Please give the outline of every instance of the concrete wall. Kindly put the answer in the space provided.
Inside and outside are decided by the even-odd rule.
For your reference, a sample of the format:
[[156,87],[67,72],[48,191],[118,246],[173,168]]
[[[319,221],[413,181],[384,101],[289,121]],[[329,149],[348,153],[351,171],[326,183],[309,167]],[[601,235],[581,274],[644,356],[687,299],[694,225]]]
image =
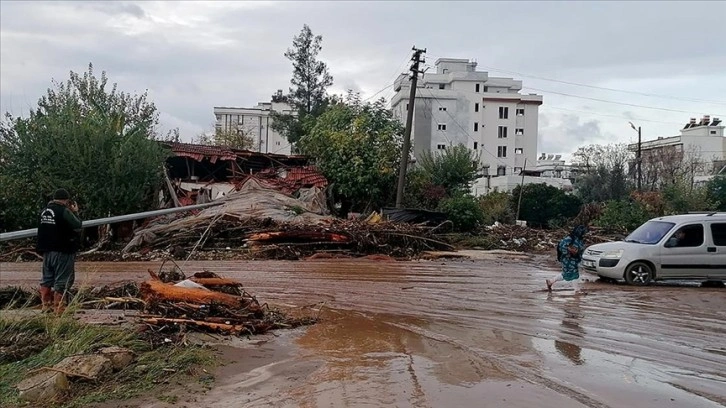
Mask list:
[[[489,174],[497,175],[497,166],[503,166],[507,174],[513,174],[522,168],[526,157],[530,167],[535,167],[537,152],[538,122],[538,108],[542,101],[542,96],[521,95],[522,82],[509,78],[490,77],[486,72],[475,71],[476,64],[466,60],[450,59],[439,59],[437,63],[437,73],[425,75],[419,83],[412,136],[415,157],[419,158],[421,153],[427,150],[438,151],[445,147],[462,144],[479,153],[482,165],[490,167]],[[410,82],[403,74],[394,83],[395,94],[391,102],[394,115],[405,124]],[[510,110],[506,119],[499,119],[499,107],[506,107]],[[498,138],[498,126],[507,126],[507,138]],[[499,157],[499,146],[506,147],[506,156]],[[524,116],[516,116],[517,108],[526,110]],[[516,135],[516,129],[524,129],[523,135]],[[446,130],[440,130],[438,125],[446,125]],[[474,108],[479,104],[479,112]],[[522,149],[519,155],[516,149]]]
[[291,154],[291,147],[286,138],[281,135],[273,129],[273,120],[271,116],[272,111],[283,113],[291,113],[292,111],[289,105],[282,103],[260,103],[254,108],[220,107],[215,107],[214,112],[216,119],[216,129],[228,131],[236,128],[253,139],[253,146],[252,150],[264,153]]

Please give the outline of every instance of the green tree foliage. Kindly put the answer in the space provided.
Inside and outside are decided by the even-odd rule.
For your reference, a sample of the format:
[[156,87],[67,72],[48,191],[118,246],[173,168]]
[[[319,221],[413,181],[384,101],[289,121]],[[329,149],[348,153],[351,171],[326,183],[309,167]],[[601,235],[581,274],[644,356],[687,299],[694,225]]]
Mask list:
[[28,227],[36,224],[37,213],[56,188],[65,187],[81,205],[81,216],[86,219],[143,211],[153,208],[155,193],[160,185],[164,161],[168,154],[154,139],[154,129],[157,123],[156,107],[147,100],[147,94],[133,95],[118,91],[115,84],[109,88],[105,72],[98,79],[89,64],[89,70],[81,75],[71,72],[68,82],[55,84],[38,102],[37,108],[32,110],[28,118],[14,118],[8,114],[0,129],[0,148],[3,166],[0,179],[0,206],[3,210],[2,228],[9,230]]
[[216,129],[214,134],[200,133],[194,140],[194,142],[205,145],[220,146],[237,149],[248,150],[254,148],[254,139],[248,134],[252,134],[252,130],[234,129]]
[[574,156],[580,165],[579,169],[582,173],[575,181],[575,188],[578,195],[584,202],[604,202],[610,200],[620,200],[626,198],[629,192],[629,186],[626,168],[631,155],[624,144],[603,145],[592,145],[579,148]]
[[669,214],[679,214],[686,213],[690,211],[703,211],[710,210],[715,206],[709,196],[709,192],[707,188],[695,188],[689,185],[684,181],[679,180],[672,184],[664,186],[661,191],[665,205],[665,212]]
[[717,175],[707,183],[706,188],[706,192],[708,199],[712,204],[714,209],[721,211],[726,211],[726,175]]
[[445,188],[439,185],[435,185],[431,180],[430,175],[424,171],[419,167],[414,167],[407,171],[404,192],[403,205],[408,208],[418,208],[432,210],[437,208],[441,200],[448,196]]
[[446,214],[448,219],[452,221],[454,229],[458,231],[465,232],[474,230],[484,222],[484,215],[477,199],[469,194],[461,193],[457,193],[455,196],[443,199],[440,203],[438,209],[441,212]]
[[[582,201],[576,196],[567,193],[555,187],[544,184],[526,184],[523,189],[519,219],[527,221],[529,226],[545,228],[561,225],[567,220],[577,215],[582,205]],[[520,196],[521,186],[517,186],[513,191],[511,200],[512,206],[516,211],[518,201]]]
[[513,223],[515,216],[515,211],[512,207],[512,195],[506,192],[494,191],[479,198],[479,205],[482,211],[484,219],[484,223],[487,225],[491,225],[495,222],[503,223],[506,224]]
[[430,151],[426,151],[421,157],[418,164],[423,172],[427,175],[431,183],[435,185],[444,187],[448,195],[452,196],[457,193],[468,192],[472,182],[476,179],[481,168],[480,164],[479,155],[462,144],[434,153]]
[[337,202],[341,204],[341,215],[345,215],[349,210],[362,210],[383,205],[391,201],[395,194],[395,186],[402,145],[402,127],[387,108],[382,100],[372,104],[363,104],[351,93],[345,100],[338,99],[319,117],[311,131],[300,140],[299,145],[302,153],[312,158],[331,183],[332,191]]
[[612,200],[607,202],[600,217],[594,222],[597,226],[613,232],[630,232],[637,228],[643,223],[654,217],[646,209],[644,205],[637,201],[631,200]]
[[458,145],[442,151],[434,153],[425,151],[415,167],[408,172],[404,201],[407,206],[431,209],[436,209],[442,199],[469,192],[471,184],[478,176],[479,171],[481,170],[479,156],[464,145]]
[[328,87],[333,84],[333,79],[329,72],[326,64],[317,58],[322,48],[322,36],[315,36],[308,25],[304,25],[299,35],[293,37],[293,46],[283,55],[291,61],[293,66],[292,85],[289,95],[285,98],[278,94],[273,95],[273,99],[290,103],[296,112],[296,115],[273,113],[273,128],[287,138],[290,143],[295,143],[312,129],[316,118],[325,111],[328,101],[326,92]]

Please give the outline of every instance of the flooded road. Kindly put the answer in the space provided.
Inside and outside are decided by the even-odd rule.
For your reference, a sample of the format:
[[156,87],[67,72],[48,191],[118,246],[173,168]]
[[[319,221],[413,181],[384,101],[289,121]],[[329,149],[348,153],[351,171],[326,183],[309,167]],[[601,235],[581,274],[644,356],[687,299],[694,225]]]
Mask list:
[[[718,407],[726,405],[726,290],[688,285],[662,285],[640,288],[594,282],[564,284],[552,293],[544,291],[544,280],[554,274],[556,266],[541,258],[500,260],[395,262],[359,260],[190,262],[183,266],[187,274],[206,269],[241,281],[261,302],[292,307],[324,303],[321,323],[306,329],[287,332],[236,353],[246,365],[225,367],[212,391],[194,397],[195,406],[224,407],[575,407]],[[160,263],[78,263],[76,282],[83,284],[147,279],[146,269],[158,270]],[[0,264],[0,284],[36,285],[40,264],[5,264]],[[157,400],[142,406],[167,406]]]

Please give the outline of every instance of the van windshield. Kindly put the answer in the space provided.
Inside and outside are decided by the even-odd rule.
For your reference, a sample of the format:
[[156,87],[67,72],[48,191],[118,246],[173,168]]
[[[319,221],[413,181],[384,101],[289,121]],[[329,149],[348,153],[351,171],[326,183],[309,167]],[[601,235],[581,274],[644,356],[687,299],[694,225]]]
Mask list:
[[624,241],[652,245],[657,243],[673,228],[675,224],[670,222],[656,221],[648,221],[631,233]]

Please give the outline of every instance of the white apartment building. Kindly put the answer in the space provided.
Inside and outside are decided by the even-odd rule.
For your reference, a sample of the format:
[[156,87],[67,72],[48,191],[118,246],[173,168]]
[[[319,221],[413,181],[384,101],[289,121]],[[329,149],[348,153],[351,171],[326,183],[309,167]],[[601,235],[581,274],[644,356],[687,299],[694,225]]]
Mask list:
[[496,177],[485,177],[478,180],[472,187],[472,194],[476,196],[487,194],[494,191],[505,192],[510,192],[523,183],[526,185],[533,184],[546,184],[567,191],[573,191],[573,186],[572,179],[576,176],[578,168],[565,162],[560,155],[542,153],[540,157],[536,160],[536,164],[531,166],[528,161],[527,167],[519,172],[520,173]]
[[291,147],[287,139],[272,128],[272,122],[271,111],[289,114],[295,113],[289,105],[283,102],[261,102],[253,108],[223,107],[214,107],[214,114],[216,118],[215,130],[229,131],[236,130],[253,139],[253,150],[258,152],[291,155]]
[[[691,118],[684,128],[680,130],[680,135],[667,137],[658,137],[658,139],[641,142],[641,154],[644,165],[650,162],[661,160],[681,160],[686,159],[693,160],[699,164],[695,170],[695,175],[698,180],[705,180],[722,169],[726,160],[726,137],[724,137],[724,126],[719,118],[710,119],[710,115],[704,115],[698,122],[696,118]],[[628,149],[632,152],[637,152],[638,143],[628,144]],[[631,162],[631,172],[634,172],[634,162]]]
[[[534,164],[537,157],[538,109],[543,100],[542,95],[530,94],[521,94],[522,82],[511,78],[490,77],[487,72],[476,71],[477,63],[464,59],[441,58],[435,62],[436,72],[426,74],[418,83],[415,101],[412,134],[412,150],[416,159],[424,152],[442,150],[460,143],[479,153],[486,174],[493,177],[519,174],[524,166],[526,158],[528,163]],[[402,75],[393,83],[396,93],[391,102],[394,116],[405,123],[411,83],[407,75]]]

